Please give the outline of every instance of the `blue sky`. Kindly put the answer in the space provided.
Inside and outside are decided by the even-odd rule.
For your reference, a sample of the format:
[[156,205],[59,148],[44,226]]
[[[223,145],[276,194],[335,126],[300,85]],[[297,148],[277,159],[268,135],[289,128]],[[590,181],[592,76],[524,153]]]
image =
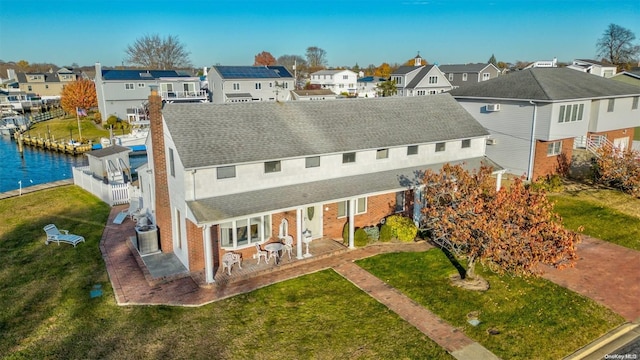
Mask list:
[[316,46],[325,49],[329,66],[348,66],[403,62],[414,57],[418,51],[428,62],[441,64],[486,62],[493,53],[498,60],[507,62],[545,60],[557,57],[559,61],[570,61],[575,58],[595,58],[595,44],[610,23],[614,23],[633,31],[640,38],[640,0],[400,0],[396,1],[280,0],[128,0],[36,0],[32,1],[0,0],[0,60],[7,61],[27,60],[31,63],[52,63],[61,66],[74,64],[91,65],[98,61],[107,66],[122,65],[126,47],[142,36],[152,34],[177,36],[190,53],[190,61],[197,67],[216,65],[252,65],[256,54],[266,50],[276,57],[287,54],[304,56],[307,47]]

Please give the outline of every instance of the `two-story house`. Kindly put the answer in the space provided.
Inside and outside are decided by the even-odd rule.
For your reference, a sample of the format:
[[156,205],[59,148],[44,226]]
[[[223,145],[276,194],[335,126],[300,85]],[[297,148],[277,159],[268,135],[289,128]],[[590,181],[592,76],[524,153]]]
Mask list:
[[451,90],[453,86],[447,79],[444,73],[435,65],[422,65],[423,59],[416,55],[413,66],[401,66],[390,74],[390,79],[395,82],[398,96],[420,96],[437,94]]
[[574,59],[572,64],[567,66],[567,68],[607,78],[614,76],[617,72],[617,66],[610,64],[606,64],[602,62],[594,60],[586,59]]
[[319,86],[323,89],[329,89],[333,92],[338,95],[345,93],[351,96],[356,94],[357,90],[356,88],[357,84],[357,73],[346,69],[344,70],[322,70],[315,72],[310,75],[310,84]]
[[439,65],[439,69],[443,72],[453,87],[456,88],[483,81],[489,80],[498,77],[500,74],[500,70],[494,65],[490,63],[477,63],[473,64],[461,64]]
[[271,101],[287,101],[291,99],[290,91],[295,89],[295,80],[292,74],[283,66],[276,65],[274,66],[213,66],[208,73],[209,88],[212,93],[212,102],[216,104],[240,102]]
[[450,92],[462,106],[491,133],[486,152],[488,156],[510,172],[517,175],[526,174],[529,180],[556,173],[572,158],[574,148],[586,147],[591,142],[601,144],[607,141],[620,148],[628,148],[634,132],[634,128],[640,126],[640,111],[638,107],[640,88],[632,85],[564,68],[532,68],[469,86],[456,89]]
[[61,68],[54,72],[53,71],[40,73],[24,73],[20,72],[16,73],[16,77],[19,84],[19,88],[26,93],[36,94],[42,98],[60,98],[61,92],[65,85],[82,78],[82,74],[69,68]]
[[165,102],[209,102],[209,92],[202,86],[200,77],[176,70],[116,69],[103,69],[100,63],[95,63],[96,72],[94,81],[96,86],[96,91],[99,111],[104,123],[112,114],[123,120],[134,121],[139,120],[139,116],[142,111],[143,103],[147,100],[150,87],[155,86],[159,89],[159,93]]
[[379,84],[388,80],[384,77],[372,76],[365,77],[359,77],[357,80],[357,93],[358,97],[364,97],[368,98],[377,97],[379,92],[378,87]]
[[151,127],[149,162],[140,174],[143,202],[150,207],[149,213],[159,228],[162,252],[175,254],[189,271],[204,275],[206,282],[212,283],[223,253],[230,251],[240,254],[248,261],[256,251],[255,245],[264,243],[284,233],[294,236],[298,260],[303,258],[302,245],[303,232],[314,238],[342,239],[343,227],[348,226],[349,246],[354,247],[354,228],[377,224],[388,215],[398,212],[410,216],[420,214],[420,202],[414,201],[419,174],[426,169],[439,170],[444,163],[457,163],[471,169],[490,162],[484,155],[488,132],[448,94],[423,98],[385,98],[324,101],[257,102],[249,104],[163,104],[159,95],[152,93],[149,99]]

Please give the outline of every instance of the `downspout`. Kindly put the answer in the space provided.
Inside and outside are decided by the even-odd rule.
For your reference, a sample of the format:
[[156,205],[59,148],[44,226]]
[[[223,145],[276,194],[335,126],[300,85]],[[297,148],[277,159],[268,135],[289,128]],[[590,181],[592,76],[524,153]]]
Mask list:
[[532,126],[531,132],[530,145],[530,151],[528,168],[527,175],[527,181],[532,181],[533,169],[534,165],[535,145],[535,132],[537,117],[537,105],[534,101],[530,100],[529,103],[534,106]]
[[197,200],[196,197],[196,182],[195,175],[197,171],[198,170],[194,169],[192,171],[191,169],[192,179],[192,190],[193,200]]

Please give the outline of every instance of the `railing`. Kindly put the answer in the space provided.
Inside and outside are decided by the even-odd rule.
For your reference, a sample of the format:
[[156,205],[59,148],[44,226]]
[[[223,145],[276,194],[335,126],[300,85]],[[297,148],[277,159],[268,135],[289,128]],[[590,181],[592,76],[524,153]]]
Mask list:
[[161,92],[162,99],[167,101],[191,99],[196,100],[201,99],[205,100],[208,98],[207,91],[203,90],[196,91],[165,91]]
[[586,149],[590,152],[599,157],[598,151],[602,146],[609,149],[613,149],[614,147],[613,143],[606,138],[606,136],[600,135],[592,135],[586,139]]
[[36,123],[39,122],[49,120],[58,117],[63,116],[65,113],[63,109],[58,109],[46,112],[31,116],[31,121]]
[[106,184],[101,180],[94,177],[89,171],[89,166],[82,167],[76,167],[72,168],[74,184],[93,194],[111,206],[129,203],[130,199],[130,193],[132,193],[134,188],[130,183],[112,183]]

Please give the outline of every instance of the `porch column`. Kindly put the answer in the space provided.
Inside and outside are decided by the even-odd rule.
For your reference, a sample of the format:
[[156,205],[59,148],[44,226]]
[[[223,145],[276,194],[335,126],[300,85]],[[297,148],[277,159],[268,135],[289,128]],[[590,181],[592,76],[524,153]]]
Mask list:
[[349,200],[348,201],[348,212],[349,232],[348,248],[353,249],[355,248],[354,242],[355,226],[355,222],[354,220],[356,204],[357,199],[351,199]]
[[302,230],[303,222],[303,214],[304,208],[300,208],[296,209],[296,258],[300,260],[301,259],[303,259],[302,246],[303,248],[302,238],[303,234],[302,236],[303,228]]
[[205,277],[206,283],[211,283],[215,282],[214,278],[213,269],[213,254],[211,234],[211,226],[206,224],[203,228],[203,236],[205,255]]
[[498,171],[496,175],[497,175],[496,180],[496,191],[499,191],[501,187],[501,181],[502,179],[503,171]]

